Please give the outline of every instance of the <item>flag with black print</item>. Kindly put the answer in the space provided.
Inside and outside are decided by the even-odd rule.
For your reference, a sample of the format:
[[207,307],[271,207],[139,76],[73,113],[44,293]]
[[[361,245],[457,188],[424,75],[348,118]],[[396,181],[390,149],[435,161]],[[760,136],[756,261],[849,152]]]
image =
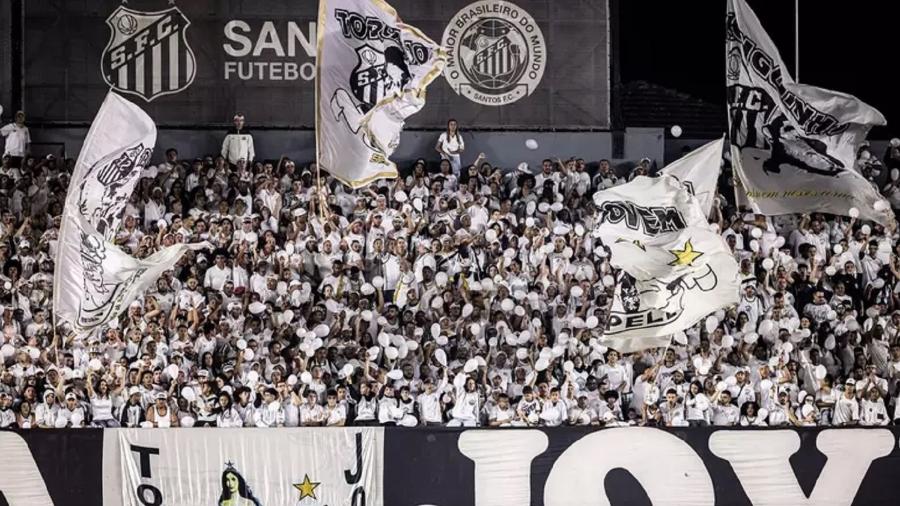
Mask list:
[[397,169],[390,157],[399,144],[399,137],[406,119],[424,107],[426,87],[442,72],[447,56],[438,45],[414,27],[403,23],[394,9],[382,0],[320,0],[318,27],[318,53],[316,87],[316,121],[318,166],[352,188],[358,188],[378,179],[397,177]]
[[726,84],[730,142],[736,186],[756,212],[769,215],[814,212],[848,215],[851,208],[858,208],[861,217],[887,225],[894,221],[889,207],[875,188],[857,170],[855,165],[857,150],[872,126],[885,124],[885,119],[879,111],[850,95],[794,82],[774,44],[744,0],[729,0],[726,24]]

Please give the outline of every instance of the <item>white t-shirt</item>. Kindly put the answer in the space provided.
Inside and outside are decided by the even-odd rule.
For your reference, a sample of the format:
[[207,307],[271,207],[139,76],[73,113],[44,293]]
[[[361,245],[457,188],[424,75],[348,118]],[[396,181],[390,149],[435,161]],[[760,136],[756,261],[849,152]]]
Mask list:
[[453,156],[454,154],[458,156],[455,152],[464,149],[465,145],[462,136],[458,133],[454,136],[448,136],[447,131],[440,134],[438,142],[442,151]]
[[833,425],[841,425],[860,420],[859,403],[855,398],[848,399],[845,395],[841,395],[836,404],[834,410]]
[[20,157],[25,156],[27,147],[31,142],[30,133],[27,126],[19,126],[13,122],[0,129],[0,135],[6,138],[4,154]]

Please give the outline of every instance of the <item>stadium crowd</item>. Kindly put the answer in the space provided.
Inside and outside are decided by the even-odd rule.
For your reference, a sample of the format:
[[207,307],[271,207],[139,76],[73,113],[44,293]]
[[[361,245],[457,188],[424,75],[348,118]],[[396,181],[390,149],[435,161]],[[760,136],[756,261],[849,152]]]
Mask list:
[[[117,244],[136,257],[147,257],[163,244],[208,241],[213,248],[188,254],[120,318],[96,333],[80,336],[63,322],[55,333],[51,314],[55,248],[60,214],[74,160],[29,157],[23,150],[5,154],[0,169],[0,326],[0,428],[217,426],[221,427],[332,426],[348,425],[553,426],[569,425],[748,426],[885,425],[900,417],[900,267],[896,235],[875,224],[826,215],[763,217],[733,207],[726,171],[710,222],[717,224],[739,264],[742,279],[740,303],[675,336],[670,347],[623,355],[600,344],[615,281],[605,248],[591,234],[594,224],[592,193],[653,171],[650,160],[615,169],[605,159],[595,165],[578,158],[544,160],[536,170],[502,168],[482,155],[470,157],[454,125],[438,139],[439,166],[420,158],[403,178],[377,181],[356,192],[325,176],[318,193],[316,165],[255,158],[252,139],[241,118],[217,155],[183,159],[175,149],[166,150],[164,162],[147,168],[127,208]],[[864,147],[859,156],[860,168],[896,207],[900,207],[900,141],[880,158]],[[23,135],[24,114],[18,127],[4,130],[4,136]]]

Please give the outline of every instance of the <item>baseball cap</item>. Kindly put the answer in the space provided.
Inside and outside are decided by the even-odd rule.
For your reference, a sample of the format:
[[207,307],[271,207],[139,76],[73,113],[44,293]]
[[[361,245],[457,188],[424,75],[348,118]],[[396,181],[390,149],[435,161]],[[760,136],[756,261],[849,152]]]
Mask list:
[[845,383],[845,385],[850,386],[855,386],[856,384],[856,380],[852,378],[848,378]]

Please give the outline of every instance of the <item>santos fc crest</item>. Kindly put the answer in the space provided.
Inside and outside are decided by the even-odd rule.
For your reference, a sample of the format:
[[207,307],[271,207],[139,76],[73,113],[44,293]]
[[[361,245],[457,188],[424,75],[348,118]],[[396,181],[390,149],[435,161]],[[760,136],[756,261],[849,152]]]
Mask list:
[[174,5],[165,10],[156,12],[140,12],[120,5],[106,20],[111,30],[111,36],[102,56],[101,68],[104,80],[114,89],[120,92],[139,96],[149,102],[160,96],[182,92],[193,82],[196,74],[196,59],[185,35],[191,21]]

